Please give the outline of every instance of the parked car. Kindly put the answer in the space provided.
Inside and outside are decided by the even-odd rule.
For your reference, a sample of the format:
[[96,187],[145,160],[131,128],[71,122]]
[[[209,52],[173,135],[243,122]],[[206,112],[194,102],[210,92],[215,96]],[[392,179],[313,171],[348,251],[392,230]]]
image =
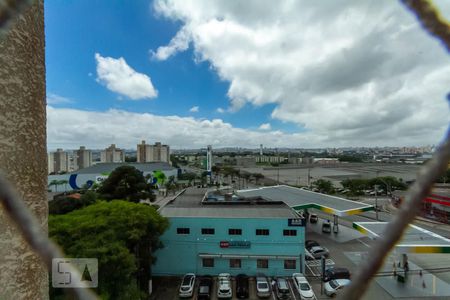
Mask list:
[[337,292],[343,288],[351,283],[351,281],[347,279],[336,279],[328,282],[324,284],[325,294],[328,296],[333,297],[337,295]]
[[308,300],[315,299],[315,295],[309,283],[305,277],[302,273],[294,273],[292,276],[293,283],[296,288],[302,299]]
[[314,260],[316,259],[305,247],[305,260],[309,261]]
[[331,224],[329,220],[328,222],[324,222],[322,225],[322,232],[325,233],[331,233]]
[[320,246],[320,245],[317,241],[313,240],[306,240],[305,243],[305,248],[309,250],[310,249],[315,246]]
[[325,282],[336,279],[350,279],[351,275],[350,271],[346,268],[340,267],[333,267],[326,270],[324,276],[324,280]]
[[183,277],[179,291],[179,297],[183,298],[188,297],[192,297],[194,289],[195,283],[195,278],[196,278],[195,274],[191,273],[188,273]]
[[278,299],[282,299],[286,300],[287,299],[291,299],[289,287],[286,279],[281,277],[278,277],[276,280],[275,291],[277,298]]
[[315,246],[310,249],[309,248],[309,252],[315,259],[319,259],[323,256],[325,256],[327,259],[329,256],[329,252],[327,248],[320,246]]
[[267,298],[271,296],[270,285],[268,280],[266,276],[262,274],[259,274],[256,278],[256,292],[258,297],[261,298]]
[[236,277],[236,294],[237,298],[242,299],[247,299],[249,296],[249,278],[247,275],[243,274],[238,274]]
[[220,299],[225,299],[230,298],[232,297],[231,278],[230,274],[228,273],[222,273],[218,275],[218,284],[217,297]]
[[201,277],[198,288],[197,299],[198,300],[207,300],[211,299],[211,295],[213,283],[213,279],[211,276],[207,275],[202,277]]
[[311,214],[309,218],[310,223],[316,223],[318,222],[318,218],[317,214]]

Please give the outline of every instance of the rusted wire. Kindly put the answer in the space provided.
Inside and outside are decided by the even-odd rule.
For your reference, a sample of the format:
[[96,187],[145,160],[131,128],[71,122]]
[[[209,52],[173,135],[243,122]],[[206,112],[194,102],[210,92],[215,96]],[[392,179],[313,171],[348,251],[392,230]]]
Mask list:
[[366,290],[371,280],[383,264],[385,258],[402,236],[409,223],[413,221],[420,208],[422,201],[429,193],[434,183],[447,168],[448,163],[450,159],[450,128],[448,129],[445,140],[437,149],[433,157],[420,171],[417,179],[408,191],[405,200],[394,219],[386,225],[386,229],[376,244],[370,250],[368,255],[369,260],[360,267],[351,285],[344,292],[341,299],[351,300],[360,298]]
[[413,12],[424,29],[429,33],[439,39],[450,53],[450,22],[446,20],[440,15],[439,10],[435,8],[431,1],[425,0],[401,0],[401,2]]
[[[358,299],[362,297],[376,272],[380,269],[386,257],[390,251],[401,238],[409,223],[411,223],[418,212],[423,199],[428,195],[432,187],[441,174],[448,168],[448,164],[450,160],[450,128],[448,128],[444,140],[438,148],[430,162],[425,165],[420,171],[417,180],[408,191],[405,200],[396,216],[387,226],[385,231],[382,236],[370,251],[368,256],[370,259],[363,264],[359,269],[351,285],[343,293],[341,299]],[[438,11],[434,6],[431,1],[423,0],[399,0],[414,13],[424,29],[429,33],[441,41],[448,51],[450,51],[450,24],[441,17]]]
[[[49,271],[52,269],[52,258],[62,258],[65,256],[62,252],[47,236],[36,219],[32,214],[28,208],[13,189],[4,175],[0,173],[0,201],[2,204],[6,213],[17,226],[25,240],[41,258]],[[96,295],[88,288],[77,288],[73,289],[67,289],[67,291],[74,294],[79,299],[98,299]],[[72,273],[80,273],[76,268],[69,264],[69,271]]]

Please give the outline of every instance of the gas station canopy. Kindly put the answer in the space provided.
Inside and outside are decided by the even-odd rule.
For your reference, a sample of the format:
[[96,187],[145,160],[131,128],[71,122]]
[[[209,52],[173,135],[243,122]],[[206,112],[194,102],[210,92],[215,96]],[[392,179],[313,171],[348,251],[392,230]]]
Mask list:
[[[417,226],[410,224],[408,228],[405,232],[400,242],[396,245],[395,250],[401,253],[450,253],[450,240],[437,234]],[[375,239],[381,236],[386,229],[389,223],[387,222],[353,222],[353,228],[370,237]]]
[[356,214],[367,211],[374,210],[373,206],[362,203],[324,194],[313,192],[311,191],[284,185],[279,185],[277,186],[263,187],[255,189],[241,190],[236,192],[237,195],[244,198],[249,197],[261,197],[273,201],[282,201],[294,210],[301,210],[310,208],[314,208],[322,211],[326,213],[342,217]]

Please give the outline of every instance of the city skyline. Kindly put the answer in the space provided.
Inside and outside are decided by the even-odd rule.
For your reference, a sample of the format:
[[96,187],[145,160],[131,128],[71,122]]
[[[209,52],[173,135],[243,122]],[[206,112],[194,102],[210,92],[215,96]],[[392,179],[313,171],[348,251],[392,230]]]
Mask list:
[[[70,148],[81,145],[96,149],[112,142],[130,149],[137,140],[163,140],[174,148],[200,148],[209,143],[215,148],[233,146],[254,148],[262,143],[270,147],[314,148],[364,146],[405,146],[438,144],[449,121],[448,104],[445,98],[450,74],[445,51],[438,43],[424,33],[413,17],[398,2],[384,1],[366,3],[337,1],[334,6],[296,2],[274,5],[273,1],[234,5],[219,1],[206,4],[195,0],[190,6],[183,2],[165,1],[138,1],[131,3],[45,3],[46,25],[46,43],[48,142],[49,149]],[[445,1],[435,1],[444,16],[450,16],[450,4]]]

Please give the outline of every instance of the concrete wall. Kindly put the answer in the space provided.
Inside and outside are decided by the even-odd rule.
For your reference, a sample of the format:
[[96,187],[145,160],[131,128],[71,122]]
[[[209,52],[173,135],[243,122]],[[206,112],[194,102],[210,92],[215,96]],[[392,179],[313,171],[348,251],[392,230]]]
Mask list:
[[[181,275],[189,272],[193,272],[199,275],[205,274],[216,275],[222,272],[227,272],[233,275],[244,273],[251,276],[261,273],[271,276],[288,276],[300,269],[298,259],[302,254],[302,266],[304,266],[304,227],[289,227],[287,219],[234,219],[222,218],[218,219],[212,218],[169,218],[170,227],[161,238],[165,248],[156,251],[157,262],[152,268],[152,275]],[[203,268],[201,258],[197,255],[201,253],[216,254],[265,255],[281,255],[297,257],[296,270],[284,270],[284,259],[269,259],[269,269],[256,269],[256,258],[250,259],[242,259],[241,269],[229,269],[229,258],[215,258],[215,264],[213,268]],[[250,248],[244,249],[220,248],[220,241],[250,241]],[[185,227],[190,228],[190,235],[177,235],[177,227]],[[256,236],[255,229],[270,229],[270,236]],[[201,228],[215,228],[215,235],[201,235]],[[242,235],[228,235],[228,228],[242,228]],[[297,236],[283,236],[283,229],[297,229]]]
[[[31,1],[32,5],[25,10],[14,22],[9,32],[5,35],[0,35],[0,171],[5,174],[27,206],[36,217],[43,230],[47,231],[47,221],[48,211],[46,198],[47,174],[45,80],[45,66],[44,9],[42,0]],[[14,224],[0,206],[0,299],[48,299],[48,275],[45,266],[24,240]],[[16,7],[10,3],[11,8]],[[3,11],[5,6],[1,4]]]

